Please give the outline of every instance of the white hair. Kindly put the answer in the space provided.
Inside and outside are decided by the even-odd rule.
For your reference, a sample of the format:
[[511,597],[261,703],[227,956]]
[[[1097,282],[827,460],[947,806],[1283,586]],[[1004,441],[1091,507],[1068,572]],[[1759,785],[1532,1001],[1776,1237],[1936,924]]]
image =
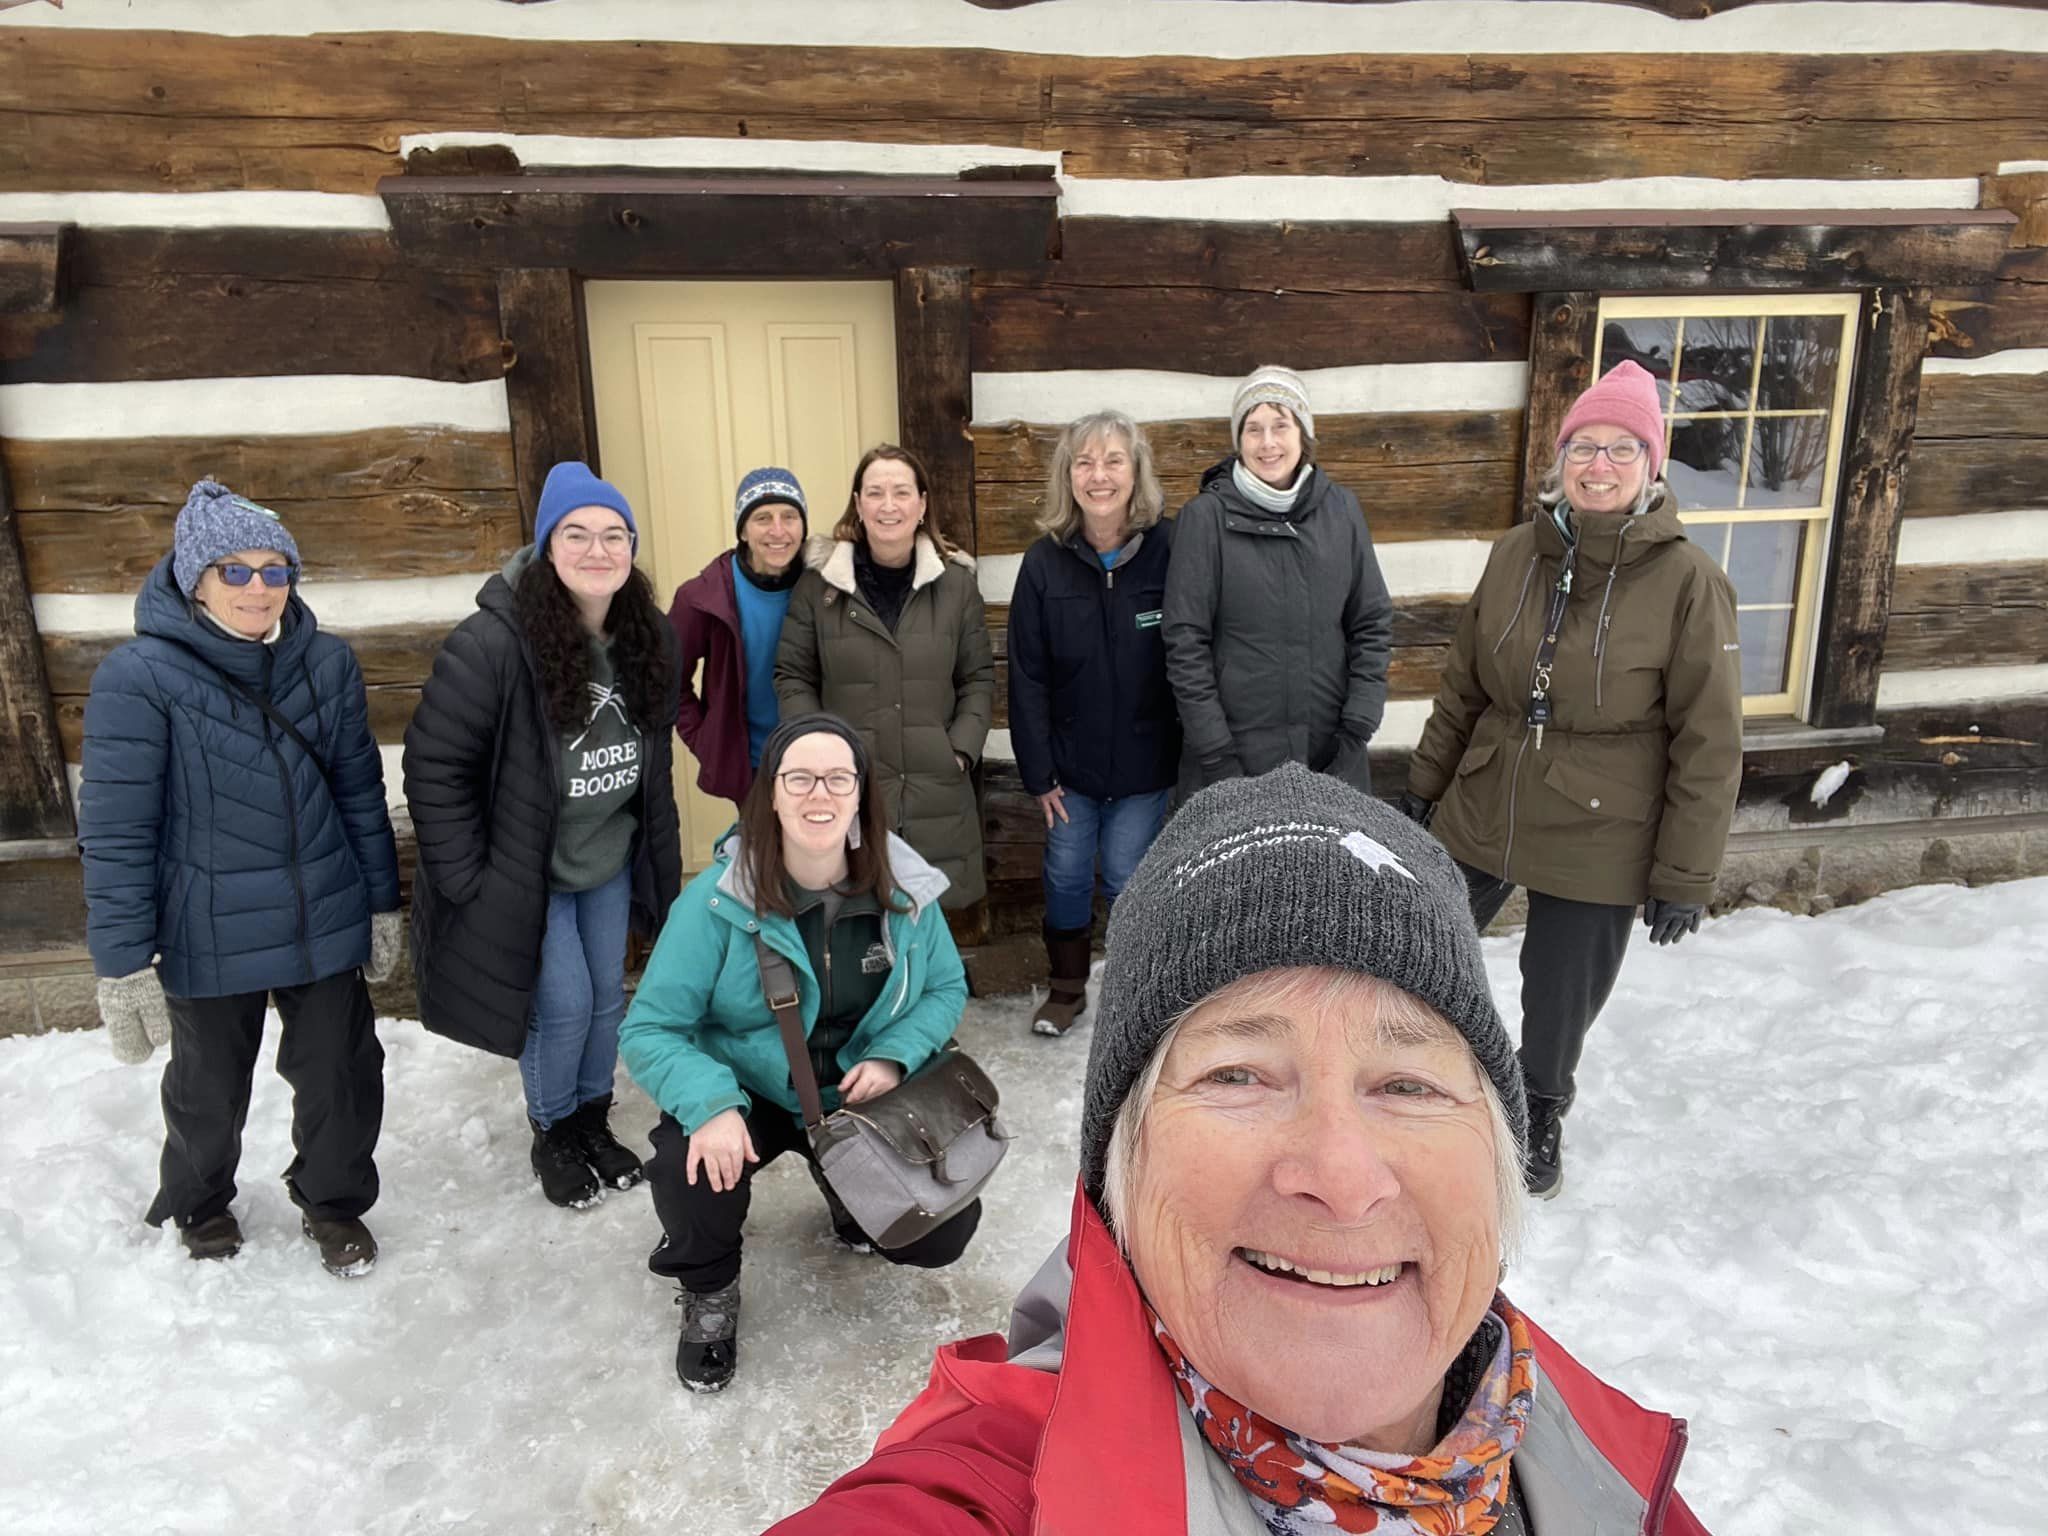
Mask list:
[[[1196,1010],[1214,1002],[1235,1000],[1253,987],[1274,985],[1269,972],[1241,978],[1185,1010],[1171,1022],[1120,1107],[1105,1154],[1103,1213],[1127,1259],[1129,1222],[1143,1154],[1145,1120],[1169,1051],[1181,1029]],[[1373,1001],[1375,1038],[1379,1045],[1468,1044],[1454,1026],[1426,1002],[1378,977],[1353,971],[1317,967],[1315,979],[1298,1001],[1304,1010],[1354,1006],[1365,997]],[[1496,1086],[1473,1057],[1492,1133],[1499,1239],[1503,1263],[1513,1262],[1521,1252],[1528,1205],[1520,1151]]]
[[[1561,447],[1555,455],[1551,469],[1540,480],[1536,499],[1544,509],[1552,509],[1567,500],[1563,484],[1563,474],[1566,461]],[[1672,494],[1666,481],[1661,477],[1647,474],[1630,515],[1640,515],[1649,510],[1658,499]]]

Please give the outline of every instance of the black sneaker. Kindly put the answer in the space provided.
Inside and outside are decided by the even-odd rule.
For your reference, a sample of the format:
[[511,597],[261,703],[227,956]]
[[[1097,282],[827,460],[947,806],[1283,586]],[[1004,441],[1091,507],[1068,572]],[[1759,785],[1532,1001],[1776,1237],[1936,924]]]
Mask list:
[[1562,1163],[1561,1148],[1562,1120],[1571,1105],[1571,1099],[1532,1094],[1528,1095],[1529,1121],[1528,1153],[1525,1163],[1525,1188],[1532,1197],[1547,1200],[1555,1197],[1562,1188]]
[[684,1310],[675,1367],[682,1385],[694,1392],[707,1393],[721,1391],[730,1383],[736,1368],[738,1315],[740,1306],[740,1283],[736,1280],[715,1292],[700,1294],[684,1289],[676,1300]]
[[580,1106],[564,1123],[573,1130],[583,1158],[603,1184],[619,1190],[629,1189],[642,1182],[644,1178],[642,1160],[615,1138],[609,1128],[608,1117],[613,1097],[607,1094]]
[[178,1228],[180,1239],[188,1254],[193,1260],[225,1260],[235,1256],[242,1245],[243,1237],[236,1218],[228,1211],[205,1220]]
[[354,1278],[369,1274],[379,1253],[376,1240],[361,1220],[353,1218],[331,1221],[302,1217],[302,1233],[319,1245],[323,1267],[332,1275],[343,1278]]
[[601,1202],[602,1193],[598,1178],[585,1157],[580,1140],[571,1122],[565,1119],[545,1129],[529,1118],[533,1134],[531,1165],[549,1201],[564,1208],[586,1209]]

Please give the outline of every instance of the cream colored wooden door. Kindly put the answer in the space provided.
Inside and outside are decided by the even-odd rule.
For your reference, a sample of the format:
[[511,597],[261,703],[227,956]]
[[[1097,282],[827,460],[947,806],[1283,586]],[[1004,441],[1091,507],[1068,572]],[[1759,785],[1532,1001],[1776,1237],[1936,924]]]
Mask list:
[[[846,502],[853,467],[868,446],[895,438],[898,430],[892,285],[885,282],[617,282],[587,283],[585,297],[600,456],[605,475],[629,497],[641,532],[639,556],[666,607],[678,586],[735,543],[732,503],[738,479],[752,468],[774,463],[795,470],[810,503],[810,532],[829,533]],[[676,785],[687,868],[702,868],[735,808],[696,789],[697,762],[678,741]]]

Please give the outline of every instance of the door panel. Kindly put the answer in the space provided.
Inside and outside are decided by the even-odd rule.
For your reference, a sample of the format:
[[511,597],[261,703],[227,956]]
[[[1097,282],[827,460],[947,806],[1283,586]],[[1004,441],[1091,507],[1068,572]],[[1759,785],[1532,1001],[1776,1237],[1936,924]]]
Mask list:
[[[629,497],[641,531],[640,558],[665,606],[678,586],[735,543],[731,501],[739,478],[754,467],[777,463],[795,471],[810,501],[810,531],[828,534],[844,506],[853,467],[866,447],[897,437],[893,286],[886,282],[591,282],[584,291],[603,472]],[[734,821],[735,809],[696,790],[696,760],[678,742],[676,783],[687,868],[707,864],[714,841]]]

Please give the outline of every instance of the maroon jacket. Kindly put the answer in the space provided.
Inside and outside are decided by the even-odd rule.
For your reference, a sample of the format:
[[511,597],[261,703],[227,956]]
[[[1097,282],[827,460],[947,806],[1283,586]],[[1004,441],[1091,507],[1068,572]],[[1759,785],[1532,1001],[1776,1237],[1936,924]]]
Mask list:
[[[676,637],[681,686],[675,727],[699,765],[698,784],[705,793],[739,804],[753,782],[745,709],[745,672],[731,551],[726,549],[677,590],[668,616]],[[701,689],[697,679],[699,662],[703,663]]]

